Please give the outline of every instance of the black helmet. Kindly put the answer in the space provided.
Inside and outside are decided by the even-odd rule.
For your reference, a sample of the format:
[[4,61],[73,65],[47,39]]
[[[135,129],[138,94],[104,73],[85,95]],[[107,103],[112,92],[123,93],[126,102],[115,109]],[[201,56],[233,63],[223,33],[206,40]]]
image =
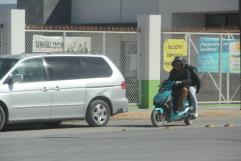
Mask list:
[[172,63],[173,68],[175,64],[177,62],[181,62],[182,66],[184,66],[183,59],[181,57],[177,56],[178,57],[175,57]]

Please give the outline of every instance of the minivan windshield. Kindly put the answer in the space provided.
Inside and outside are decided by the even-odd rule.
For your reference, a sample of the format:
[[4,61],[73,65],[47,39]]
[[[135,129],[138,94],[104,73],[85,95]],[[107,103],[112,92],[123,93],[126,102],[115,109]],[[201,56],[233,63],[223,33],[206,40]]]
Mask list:
[[18,60],[16,59],[8,59],[0,58],[0,78],[1,80],[3,76],[16,64]]

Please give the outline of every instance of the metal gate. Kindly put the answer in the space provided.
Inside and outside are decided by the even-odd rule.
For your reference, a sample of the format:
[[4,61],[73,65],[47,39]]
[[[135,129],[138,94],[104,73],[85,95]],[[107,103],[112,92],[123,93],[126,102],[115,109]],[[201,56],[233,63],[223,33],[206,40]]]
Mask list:
[[[186,58],[188,61],[188,63],[198,67],[198,60],[200,63],[200,46],[206,44],[201,44],[202,40],[200,39],[206,39],[211,41],[217,44],[210,44],[215,45],[219,47],[217,53],[217,59],[213,65],[216,63],[218,71],[211,71],[199,72],[201,79],[202,84],[200,92],[197,96],[200,103],[240,103],[240,72],[225,72],[223,68],[229,68],[225,64],[227,58],[229,61],[229,65],[231,64],[229,59],[233,59],[229,55],[224,53],[227,47],[227,42],[235,42],[238,44],[240,41],[240,37],[239,33],[204,33],[168,32],[164,32],[162,35],[162,45],[168,40],[170,41],[181,40],[186,47]],[[164,70],[163,66],[164,62],[163,55],[161,55],[161,80],[168,78],[169,73]],[[239,53],[233,62],[240,62],[240,44],[239,47]],[[162,47],[164,54],[164,44]],[[208,51],[209,46],[206,46]]]
[[[127,90],[127,97],[130,103],[139,103],[139,87],[137,79],[137,43],[137,32],[120,32],[98,31],[76,31],[44,30],[26,30],[25,35],[26,40],[25,51],[29,53],[37,52],[41,52],[41,49],[37,50],[37,46],[45,46],[45,48],[53,44],[40,43],[36,42],[40,39],[57,40],[56,47],[63,46],[58,52],[69,52],[73,53],[74,52],[78,53],[85,52],[84,47],[85,45],[91,54],[102,54],[107,56],[113,61],[123,74],[125,78],[128,87]],[[79,43],[84,40],[88,43]],[[48,51],[51,52],[51,49]]]

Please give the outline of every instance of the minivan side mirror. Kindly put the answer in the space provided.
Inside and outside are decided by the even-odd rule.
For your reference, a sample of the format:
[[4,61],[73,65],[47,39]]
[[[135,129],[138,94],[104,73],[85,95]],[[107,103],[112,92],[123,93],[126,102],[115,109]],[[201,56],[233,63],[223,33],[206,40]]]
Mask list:
[[8,80],[7,78],[7,83],[11,83],[22,82],[23,80],[23,75],[19,74],[17,74],[9,76]]
[[13,83],[18,82],[22,82],[23,80],[23,75],[21,74],[15,74],[14,76],[13,74],[12,81]]
[[23,80],[23,75],[19,74],[16,74],[12,76],[12,81],[13,83],[18,82],[22,82]]

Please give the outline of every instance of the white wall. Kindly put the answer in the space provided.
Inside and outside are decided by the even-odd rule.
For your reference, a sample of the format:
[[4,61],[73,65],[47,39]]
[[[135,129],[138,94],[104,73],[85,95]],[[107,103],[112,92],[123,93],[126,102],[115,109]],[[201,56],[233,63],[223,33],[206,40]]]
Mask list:
[[4,54],[17,54],[25,52],[25,10],[21,10],[13,9],[9,11],[6,17],[7,20],[6,25],[5,27],[4,25],[4,43],[7,43],[6,46],[7,47]]
[[[159,12],[162,16],[162,22],[163,26],[161,26],[165,29],[168,29],[172,27],[172,17],[174,13],[212,13],[233,12],[233,11],[238,12],[239,10],[239,0],[159,0]],[[183,24],[187,23],[188,22],[183,22]],[[183,26],[182,24],[179,25]]]
[[149,15],[158,14],[158,0],[122,0],[121,13],[121,22],[137,22],[137,16],[140,15]]
[[162,29],[169,29],[175,27],[186,27],[190,26],[195,27],[201,27],[205,25],[205,14],[210,13],[217,13],[238,12],[239,10],[238,0],[72,0],[72,23],[77,24],[83,23],[87,24],[96,23],[137,23],[137,15],[160,14],[162,15]]
[[13,4],[0,4],[0,24],[4,24],[8,21],[7,20],[6,18],[8,13],[10,9],[16,9],[17,6]]
[[140,29],[141,33],[142,34],[138,34],[138,51],[138,55],[140,55],[140,70],[141,80],[159,80],[160,78],[160,52],[161,54],[160,47],[161,41],[160,37],[161,33],[161,16],[159,15],[139,15],[138,18],[138,28]]
[[172,28],[176,28],[191,27],[201,27],[205,26],[205,14],[197,13],[175,13],[173,14],[172,15]]
[[119,16],[120,10],[119,12],[120,2],[117,0],[72,0],[72,23],[97,23],[114,23],[119,21]]
[[0,4],[16,4],[17,2],[17,0],[0,0]]
[[137,22],[137,15],[144,14],[157,14],[158,12],[158,0],[72,0],[72,22],[73,24],[84,23],[120,23]]
[[6,4],[3,2],[1,3],[0,4],[0,24],[1,24],[5,25],[3,27],[3,31],[4,31],[2,35],[1,35],[2,37],[0,39],[2,40],[1,45],[2,47],[1,52],[3,53],[0,53],[1,54],[6,54],[7,52],[7,42],[8,36],[7,32],[8,30],[7,25],[9,22],[9,13],[11,9],[15,9],[17,7],[16,4]]

